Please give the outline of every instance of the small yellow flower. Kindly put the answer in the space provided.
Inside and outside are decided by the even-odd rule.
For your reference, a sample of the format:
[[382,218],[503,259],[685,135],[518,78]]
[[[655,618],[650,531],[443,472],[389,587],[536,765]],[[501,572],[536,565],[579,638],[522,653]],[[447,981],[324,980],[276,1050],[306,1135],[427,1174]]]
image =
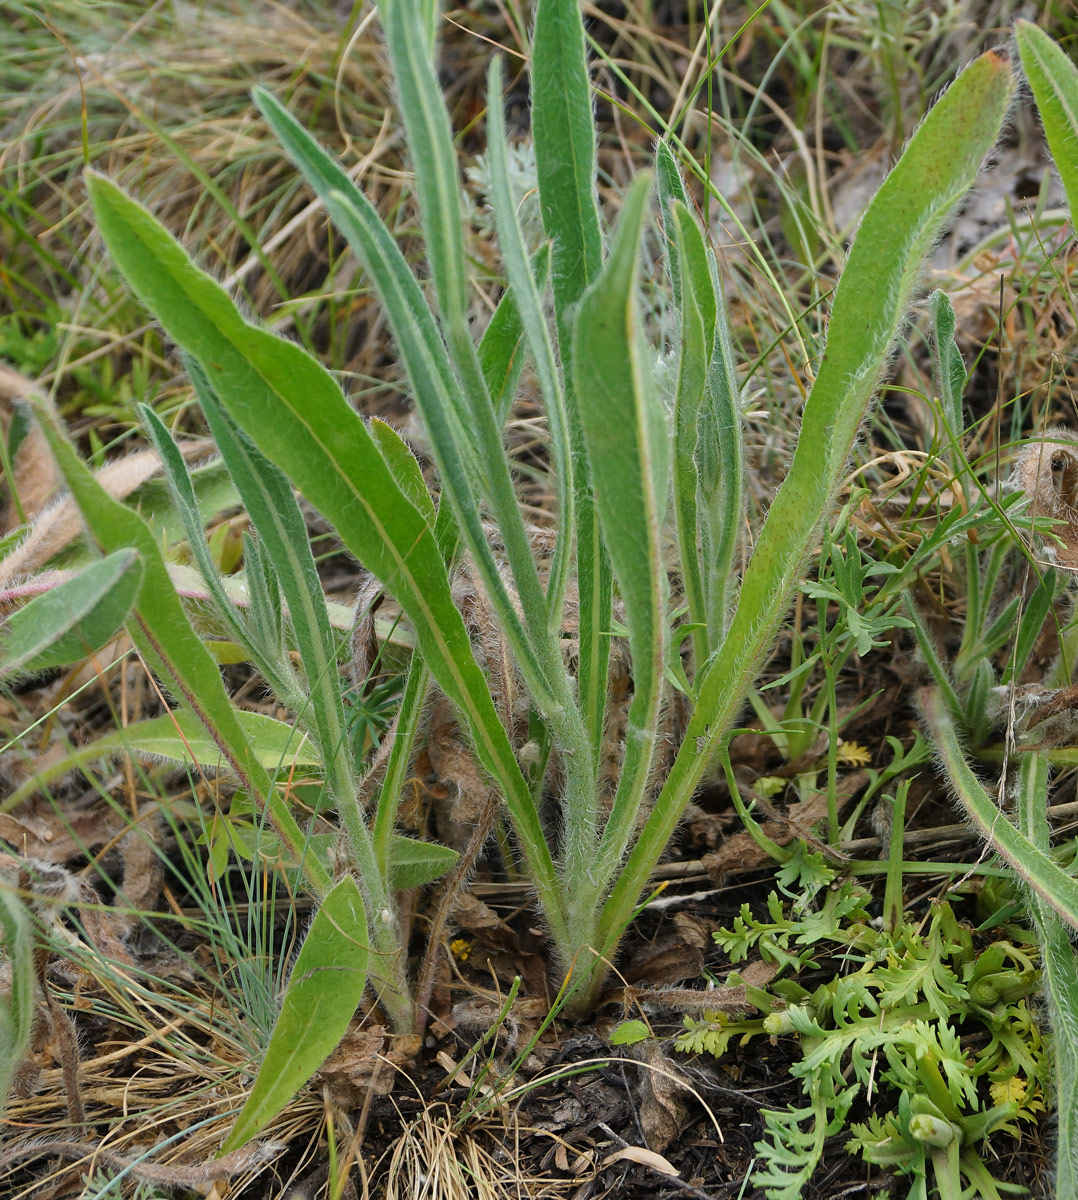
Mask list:
[[788,781],[782,777],[774,776],[764,776],[758,778],[755,783],[755,787],[764,797],[769,799],[780,793],[785,788]]
[[459,962],[466,962],[471,952],[472,944],[468,939],[462,938],[456,938],[450,944],[449,948],[451,953]]

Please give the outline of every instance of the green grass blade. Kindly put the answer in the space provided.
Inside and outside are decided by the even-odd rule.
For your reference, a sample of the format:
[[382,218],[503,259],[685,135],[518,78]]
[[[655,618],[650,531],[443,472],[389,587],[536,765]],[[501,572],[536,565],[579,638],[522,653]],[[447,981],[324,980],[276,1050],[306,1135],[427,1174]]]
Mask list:
[[346,876],[326,895],[313,920],[295,962],[268,1047],[247,1100],[218,1154],[227,1154],[251,1140],[279,1113],[316,1071],[344,1036],[365,989],[369,956],[367,921],[358,887],[352,876]]
[[141,655],[170,691],[196,714],[220,749],[221,755],[252,796],[261,799],[269,818],[291,855],[301,863],[314,890],[321,895],[331,884],[323,864],[305,851],[306,839],[250,743],[222,683],[217,664],[190,623],[170,579],[157,538],[141,516],[107,494],[67,440],[45,400],[32,400],[48,445],[85,520],[91,537],[106,554],[131,547],[138,552],[144,569],[127,629]]
[[698,703],[667,781],[604,911],[604,933],[613,940],[625,926],[653,865],[657,862],[706,767],[725,738],[747,688],[781,621],[794,583],[829,507],[882,367],[910,303],[924,257],[956,203],[974,181],[981,164],[998,135],[1014,86],[1007,60],[990,51],[964,71],[927,116],[868,208],[836,293],[825,354],[804,413],[801,434],[790,471],[775,497],[745,575],[738,606],[723,644],[698,682]]
[[472,650],[462,618],[455,607],[442,554],[427,523],[401,491],[370,434],[327,372],[298,347],[246,323],[224,291],[191,263],[184,250],[148,212],[102,176],[88,176],[88,185],[101,231],[122,273],[175,341],[200,362],[231,418],[332,523],[350,551],[396,596],[413,625],[420,650],[443,690],[464,714],[480,760],[502,787],[552,928],[557,926],[561,905],[552,862],[533,801]]
[[1031,891],[1038,902],[1046,905],[1071,927],[1078,930],[1078,881],[1066,873],[1022,831],[1015,826],[973,772],[964,756],[954,722],[938,688],[925,688],[918,694],[928,733],[956,797],[963,810],[995,852],[1011,866]]
[[37,597],[12,614],[0,627],[0,680],[80,661],[104,645],[123,627],[136,595],[142,572],[138,556],[133,550],[120,550],[88,566],[50,591]]
[[1022,66],[1029,82],[1041,117],[1047,141],[1064,186],[1073,223],[1078,211],[1078,70],[1066,52],[1043,30],[1025,19],[1015,22],[1015,34]]
[[[593,832],[584,821],[575,829],[574,812],[567,813],[566,879],[574,904],[587,894],[586,880],[596,879],[600,893],[619,862],[633,828],[647,782],[657,735],[657,718],[665,660],[666,576],[662,553],[662,535],[668,487],[669,437],[664,409],[653,388],[636,296],[637,266],[651,185],[651,176],[641,175],[626,196],[611,254],[600,275],[580,300],[576,311],[573,361],[577,396],[601,527],[623,603],[632,660],[634,694],[621,776],[595,869]],[[594,921],[596,896],[586,899],[590,917]],[[573,875],[574,860],[581,873]]]

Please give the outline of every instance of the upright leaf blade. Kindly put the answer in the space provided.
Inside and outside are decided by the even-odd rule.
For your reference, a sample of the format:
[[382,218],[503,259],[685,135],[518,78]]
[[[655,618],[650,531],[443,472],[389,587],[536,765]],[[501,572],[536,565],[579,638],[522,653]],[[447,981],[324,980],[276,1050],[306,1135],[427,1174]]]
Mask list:
[[552,286],[573,446],[579,627],[578,698],[596,763],[601,750],[606,709],[612,576],[600,535],[574,393],[571,356],[573,307],[602,266],[602,243],[596,195],[596,147],[582,14],[577,0],[537,0],[531,62],[532,133],[535,145],[541,215],[552,246]]
[[1078,69],[1061,47],[1043,30],[1025,19],[1015,22],[1015,33],[1021,61],[1039,110],[1048,144],[1063,182],[1073,223],[1078,213]]
[[6,995],[0,996],[0,1115],[3,1109],[16,1072],[29,1048],[35,1010],[34,989],[33,936],[31,923],[23,903],[13,890],[0,886],[0,947],[10,972],[11,986]]
[[[547,637],[545,605],[530,552],[526,547],[517,554],[514,576],[533,596],[527,605],[531,638],[508,592],[483,528],[477,489],[476,442],[466,405],[424,295],[399,249],[372,206],[341,168],[272,95],[256,88],[255,99],[279,141],[324,202],[330,215],[375,280],[425,423],[445,495],[449,497],[462,539],[472,554],[503,631],[538,707],[554,720],[570,701],[568,681],[552,638]],[[477,414],[474,419],[493,422],[492,413]],[[520,513],[516,512],[512,522],[520,527]],[[504,460],[500,442],[495,453]],[[392,588],[379,571],[370,568]]]
[[772,504],[744,578],[738,606],[725,639],[698,684],[698,703],[661,794],[604,909],[603,928],[609,939],[624,927],[651,869],[660,856],[696,786],[736,716],[745,691],[785,611],[791,589],[829,505],[888,352],[904,318],[925,255],[954,206],[972,183],[1002,124],[1014,87],[1007,59],[989,51],[965,70],[930,112],[868,208],[837,289],[824,358],[804,412],[801,434],[791,468]]
[[602,245],[596,196],[596,145],[583,25],[578,0],[539,0],[536,9],[531,65],[532,126],[538,172],[540,204],[544,228],[552,243],[552,280],[563,354],[570,344],[569,311],[601,268]]
[[[620,860],[644,792],[657,733],[657,713],[664,667],[666,580],[661,541],[668,485],[669,439],[664,409],[654,393],[637,309],[636,274],[651,179],[642,174],[627,194],[610,257],[602,272],[580,300],[575,319],[574,360],[576,391],[602,532],[623,602],[633,666],[634,696],[622,772],[602,848],[600,869],[597,873],[586,842],[578,850],[584,856],[581,876],[573,878],[568,857],[566,868],[569,889],[584,888],[589,877],[604,879]],[[570,839],[574,835],[572,811],[567,815]]]

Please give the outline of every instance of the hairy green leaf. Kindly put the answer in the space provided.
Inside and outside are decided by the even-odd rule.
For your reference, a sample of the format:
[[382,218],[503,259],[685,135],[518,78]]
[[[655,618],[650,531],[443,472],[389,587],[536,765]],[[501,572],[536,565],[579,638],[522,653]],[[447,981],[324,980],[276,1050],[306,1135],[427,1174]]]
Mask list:
[[130,610],[141,578],[141,564],[134,550],[126,549],[117,551],[83,569],[51,590],[35,598],[11,615],[0,627],[0,679],[61,666],[80,661],[109,641],[123,626]]
[[298,1092],[336,1047],[347,1030],[366,985],[369,954],[367,921],[358,887],[351,876],[344,877],[328,892],[316,913],[296,959],[268,1047],[247,1101],[218,1153],[227,1154],[254,1138]]

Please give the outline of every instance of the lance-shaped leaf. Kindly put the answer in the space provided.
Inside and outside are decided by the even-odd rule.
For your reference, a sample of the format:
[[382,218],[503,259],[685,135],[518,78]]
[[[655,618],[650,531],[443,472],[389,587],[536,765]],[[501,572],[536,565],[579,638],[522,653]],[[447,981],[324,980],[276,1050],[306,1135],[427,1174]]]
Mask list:
[[[574,360],[577,397],[601,527],[623,602],[633,666],[634,694],[621,777],[603,845],[603,866],[597,876],[619,861],[635,821],[646,784],[654,742],[664,660],[666,581],[661,542],[668,484],[669,438],[664,410],[653,389],[636,296],[637,263],[651,185],[651,176],[641,175],[626,196],[611,254],[600,275],[579,301],[575,321]],[[595,871],[591,861],[584,870]]]
[[442,553],[426,520],[403,493],[366,426],[325,369],[294,344],[278,338],[245,321],[223,289],[193,265],[182,247],[144,208],[103,177],[90,174],[86,179],[101,232],[122,273],[175,341],[200,362],[216,394],[235,423],[334,526],[345,545],[395,596],[414,627],[418,646],[440,686],[465,716],[479,759],[502,788],[533,878],[552,926],[558,923],[562,900],[536,808],[471,647],[465,625],[454,603]]
[[956,319],[951,301],[944,292],[937,290],[931,294],[929,305],[932,319],[935,356],[934,376],[945,425],[941,438],[943,456],[956,474],[961,468],[961,444],[964,432],[963,395],[966,382],[966,372],[961,353],[955,341]]
[[658,860],[696,786],[733,721],[748,687],[787,607],[789,595],[830,504],[887,355],[905,317],[926,254],[953,208],[972,184],[1001,127],[1014,87],[1007,58],[990,51],[965,70],[929,113],[868,208],[837,288],[824,356],[806,408],[794,461],[770,508],[744,579],[738,605],[727,636],[698,683],[698,703],[663,789],[604,911],[603,926],[610,938],[626,924],[651,869]]
[[284,1108],[336,1047],[347,1030],[366,985],[369,954],[367,921],[356,880],[347,875],[326,895],[313,920],[296,959],[268,1047],[249,1096],[219,1153],[226,1154],[251,1140]]
[[1015,34],[1022,66],[1029,82],[1043,123],[1047,141],[1063,182],[1073,223],[1078,212],[1078,69],[1065,51],[1043,30],[1025,19],[1015,22]]
[[[72,770],[94,762],[124,756],[140,759],[192,764],[212,770],[228,767],[219,744],[193,712],[178,709],[160,716],[133,723],[72,750],[58,760],[49,762],[0,802],[0,811],[10,811]],[[236,718],[257,761],[269,772],[322,769],[321,757],[313,743],[301,730],[263,714],[237,710]]]
[[140,515],[108,495],[76,453],[59,426],[57,417],[43,399],[33,401],[45,437],[84,519],[91,536],[105,553],[131,548],[138,552],[144,569],[127,629],[139,652],[173,695],[193,711],[219,747],[221,756],[254,797],[259,797],[287,849],[302,865],[316,893],[324,891],[331,881],[324,865],[305,851],[306,839],[250,743],[222,683],[217,664],[190,623],[170,579],[157,538]]
[[612,591],[611,569],[600,535],[574,393],[572,363],[572,308],[602,267],[602,242],[596,194],[596,144],[582,11],[577,0],[537,0],[530,67],[533,139],[535,146],[540,205],[544,228],[552,246],[551,278],[573,449],[576,567],[579,601],[579,665],[577,675],[579,706],[589,733],[596,762],[601,749],[605,718]]
[[[452,444],[442,441],[435,427],[430,427],[432,451],[441,471],[449,458],[471,452],[516,585],[518,602],[531,643],[562,703],[570,696],[567,677],[559,690],[556,676],[565,674],[553,640],[548,634],[545,602],[497,420],[470,328],[466,260],[457,165],[450,120],[429,48],[420,34],[423,24],[420,0],[393,0],[379,9],[393,66],[420,205],[426,253],[437,294],[441,323],[461,385],[449,392],[460,427]],[[446,489],[497,615],[508,628],[510,642],[515,638],[516,614],[484,536],[477,539],[475,500],[457,492],[456,473],[447,473]],[[419,391],[415,395],[426,420],[430,405]],[[400,342],[398,323],[390,313],[395,335]],[[352,240],[347,225],[340,228]]]
[[16,1072],[29,1048],[35,1011],[34,987],[33,934],[31,923],[23,903],[13,890],[3,886],[0,890],[0,950],[10,972],[10,988],[0,998],[0,1110],[1,1114]]
[[501,101],[502,79],[500,58],[493,60],[488,75],[488,114],[491,193],[497,224],[499,245],[514,302],[532,354],[546,410],[558,514],[557,538],[548,581],[549,625],[555,632],[562,628],[562,608],[569,575],[573,524],[573,490],[572,447],[564,395],[556,357],[537,282],[531,268],[510,187],[508,168],[508,147]]
[[[425,424],[444,494],[449,498],[462,540],[471,552],[505,637],[537,705],[554,720],[569,702],[568,681],[554,640],[546,635],[546,609],[529,547],[514,553],[507,541],[506,548],[518,584],[524,582],[521,598],[533,637],[526,631],[492,553],[481,517],[477,487],[476,436],[469,423],[475,420],[494,422],[492,412],[470,414],[425,296],[400,250],[369,200],[359,191],[343,169],[271,94],[256,88],[253,97],[279,141],[323,201],[337,228],[343,233],[375,283]],[[373,566],[367,565],[396,594],[396,586]],[[508,500],[497,512],[499,524],[508,510]],[[514,506],[511,523],[520,525],[520,515]],[[494,453],[505,459],[500,440]],[[290,467],[284,466],[291,479],[299,481]],[[397,596],[407,611],[404,595]],[[239,424],[254,435],[242,419]]]
[[1024,832],[1016,827],[972,771],[963,753],[951,713],[937,688],[924,688],[918,696],[930,737],[958,801],[990,846],[1015,870],[1039,901],[1052,909],[1070,927],[1078,930],[1078,882],[1064,871]]
[[88,566],[50,591],[38,596],[13,614],[0,627],[0,679],[61,666],[80,661],[109,641],[123,626],[132,605],[141,576],[141,566],[134,550],[122,550]]

